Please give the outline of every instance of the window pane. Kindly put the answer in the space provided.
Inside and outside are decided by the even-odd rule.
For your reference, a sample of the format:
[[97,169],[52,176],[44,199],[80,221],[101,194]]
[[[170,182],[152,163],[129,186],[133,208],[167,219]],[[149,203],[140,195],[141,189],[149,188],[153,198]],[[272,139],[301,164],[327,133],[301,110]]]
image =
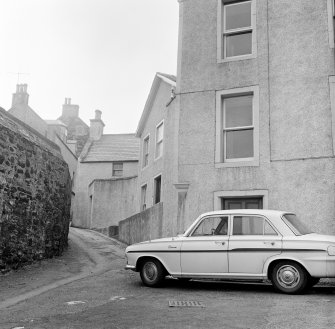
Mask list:
[[122,170],[123,168],[123,164],[121,163],[115,163],[114,166],[114,170]]
[[264,235],[277,235],[277,233],[275,231],[266,220],[264,223]]
[[233,234],[236,235],[263,235],[263,227],[264,219],[258,217],[248,216],[235,216],[233,222]]
[[161,142],[157,144],[156,147],[156,158],[160,157],[161,155],[162,157],[163,147],[163,142]]
[[289,227],[292,229],[295,234],[303,235],[313,233],[313,231],[304,223],[294,214],[286,214],[282,217],[289,223]]
[[160,202],[161,200],[161,176],[160,176],[156,178],[155,177],[154,184],[155,182],[154,191],[155,194],[154,201],[155,204]]
[[163,139],[163,124],[162,124],[158,127],[157,128],[157,141],[159,141]]
[[146,209],[146,195],[147,185],[143,185],[145,186],[142,186],[141,191],[141,209],[144,210]]
[[225,119],[225,127],[227,128],[236,127],[249,126],[253,124],[253,119],[252,102],[253,98],[252,94],[247,96],[244,96],[228,98],[224,99]]
[[248,130],[228,131],[227,130],[226,134],[226,159],[246,158],[253,157],[254,152],[253,149],[253,129]]
[[144,153],[148,153],[149,139],[150,138],[148,138],[144,140]]
[[225,8],[226,13],[225,22],[225,26],[226,30],[246,27],[250,27],[251,25],[251,2],[244,2],[240,3],[231,5],[226,5]]
[[259,202],[257,201],[253,201],[249,202],[249,201],[245,203],[246,210],[247,209],[261,209],[260,206]]
[[230,57],[244,55],[253,53],[252,52],[252,33],[250,32],[248,33],[239,34],[227,35],[225,36],[226,48],[226,57]]
[[227,235],[228,229],[228,217],[208,217],[203,220],[197,228],[192,235],[193,236],[215,235]]

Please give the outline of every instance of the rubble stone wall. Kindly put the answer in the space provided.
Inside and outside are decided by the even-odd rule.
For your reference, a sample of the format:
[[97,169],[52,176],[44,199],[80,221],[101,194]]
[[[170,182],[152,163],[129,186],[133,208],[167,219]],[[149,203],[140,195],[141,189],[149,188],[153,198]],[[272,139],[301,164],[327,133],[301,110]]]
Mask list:
[[0,271],[4,272],[41,259],[60,255],[67,245],[70,215],[71,191],[71,181],[67,165],[61,157],[58,146],[45,138],[32,129],[10,115],[0,107]]

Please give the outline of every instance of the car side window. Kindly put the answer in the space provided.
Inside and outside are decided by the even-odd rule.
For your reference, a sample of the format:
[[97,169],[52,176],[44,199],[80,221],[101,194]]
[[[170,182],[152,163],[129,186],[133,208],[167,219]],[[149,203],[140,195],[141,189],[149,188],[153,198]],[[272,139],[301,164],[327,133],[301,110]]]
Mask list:
[[233,223],[233,235],[278,235],[275,231],[271,226],[264,218],[255,216],[234,216]]
[[194,231],[191,236],[198,236],[219,235],[227,235],[228,231],[228,217],[220,216],[214,216],[212,217],[207,217],[201,221],[201,222],[198,226]]

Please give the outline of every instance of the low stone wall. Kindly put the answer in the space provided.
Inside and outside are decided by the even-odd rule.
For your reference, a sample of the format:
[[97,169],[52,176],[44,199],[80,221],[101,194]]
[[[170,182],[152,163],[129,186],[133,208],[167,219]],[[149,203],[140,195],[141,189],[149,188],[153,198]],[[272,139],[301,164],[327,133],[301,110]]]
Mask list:
[[119,240],[127,244],[131,244],[139,242],[159,238],[163,237],[162,236],[163,210],[163,203],[158,203],[152,207],[142,212],[132,216],[119,222]]
[[58,146],[10,115],[0,107],[0,271],[4,272],[10,269],[15,269],[27,263],[61,254],[67,243],[70,214],[71,182],[67,164],[62,159]]
[[90,184],[88,193],[89,197],[89,202],[90,228],[95,230],[96,229],[104,228],[112,226],[118,226],[119,220],[123,218],[127,218],[136,213],[136,206],[137,176],[132,176],[128,177],[124,177],[107,179],[96,179]]
[[97,228],[93,229],[93,230],[105,235],[109,237],[112,237],[118,239],[119,229],[119,227],[117,226],[108,226],[110,227],[102,228]]

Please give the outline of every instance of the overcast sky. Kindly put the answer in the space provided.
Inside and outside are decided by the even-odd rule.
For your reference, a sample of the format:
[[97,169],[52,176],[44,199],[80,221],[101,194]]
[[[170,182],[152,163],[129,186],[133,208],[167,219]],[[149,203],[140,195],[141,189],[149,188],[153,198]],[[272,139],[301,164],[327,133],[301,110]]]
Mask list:
[[89,119],[94,118],[94,109],[102,110],[102,118],[105,123],[105,133],[120,133],[135,132],[143,108],[156,72],[176,74],[178,28],[178,0],[0,0],[0,106],[8,110],[11,106],[12,95],[15,91],[18,78],[16,72],[27,73],[20,76],[19,83],[28,83],[29,105],[44,119],[55,119],[60,116],[65,97],[72,98],[72,103],[80,105],[80,117],[89,125]]

